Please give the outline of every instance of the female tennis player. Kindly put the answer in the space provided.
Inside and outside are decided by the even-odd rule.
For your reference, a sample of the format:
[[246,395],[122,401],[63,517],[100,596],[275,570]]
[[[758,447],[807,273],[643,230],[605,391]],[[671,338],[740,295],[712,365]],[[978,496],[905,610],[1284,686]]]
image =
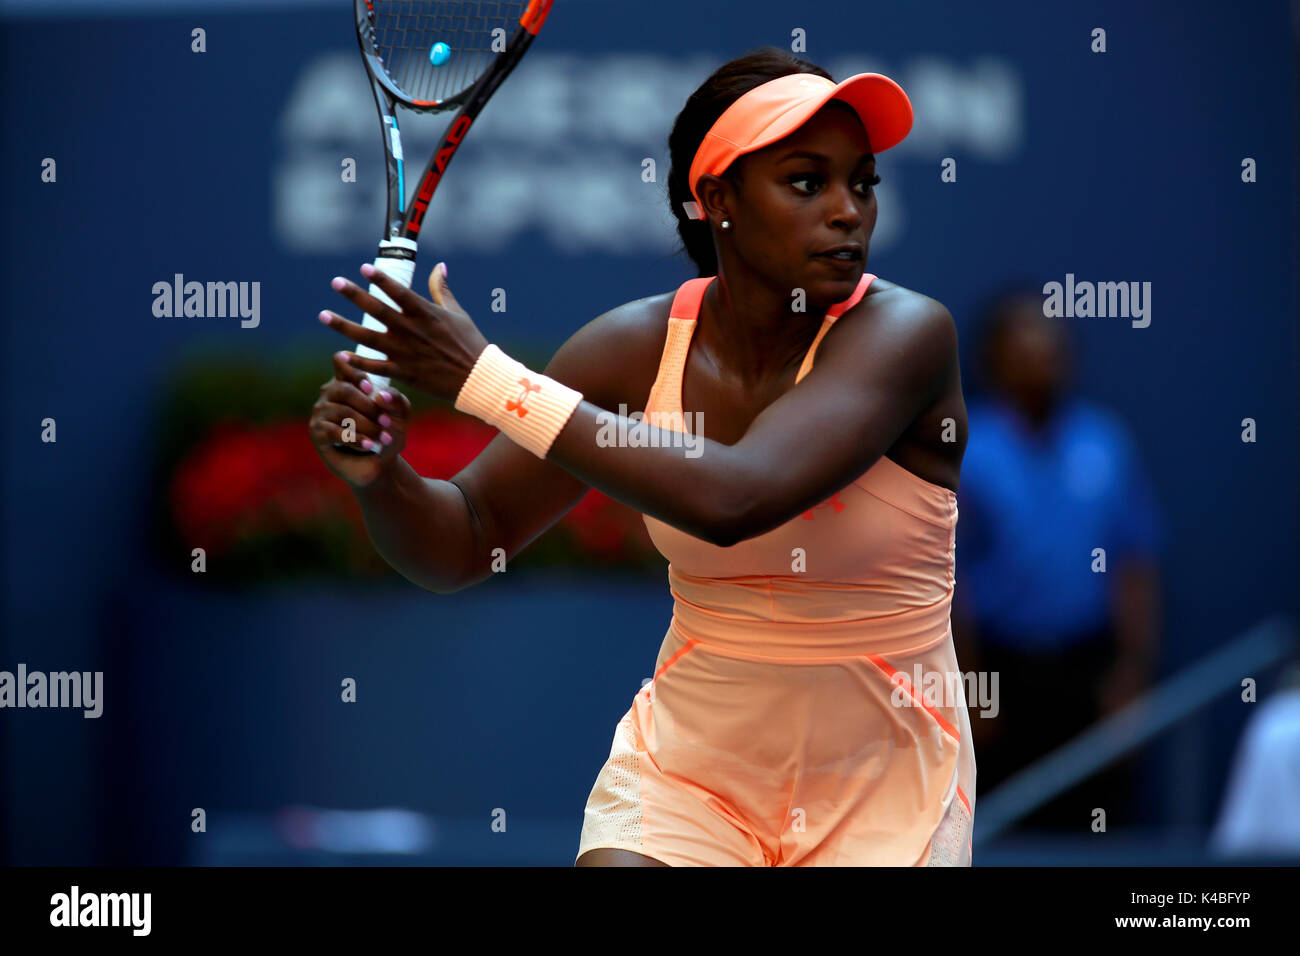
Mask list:
[[[410,580],[438,593],[450,593],[489,577],[495,548],[513,557],[594,488],[641,511],[655,545],[667,557],[674,610],[653,675],[622,718],[586,806],[576,865],[969,865],[976,765],[950,628],[958,481],[967,430],[953,319],[941,303],[863,271],[877,214],[875,158],[911,129],[912,107],[897,83],[873,73],[834,82],[820,67],[769,47],[721,67],[691,96],[671,131],[669,195],[684,244],[701,275],[670,292],[624,304],[577,330],[539,374],[489,344],[451,294],[442,265],[430,277],[431,302],[364,265],[401,311],[389,309],[354,283],[337,277],[333,288],[388,328],[378,333],[326,310],[320,321],[387,356],[383,361],[340,352],[310,421],[312,440],[327,465],[354,490],[376,549]],[[409,405],[397,390],[374,387],[363,373],[376,373],[454,404],[502,431],[473,462],[449,481],[423,479],[400,457]],[[638,427],[609,410],[622,407],[643,412],[646,441],[612,444],[601,437]],[[379,453],[360,457],[336,450],[345,417],[355,420],[356,445]],[[687,454],[681,441],[688,417],[696,423]]]

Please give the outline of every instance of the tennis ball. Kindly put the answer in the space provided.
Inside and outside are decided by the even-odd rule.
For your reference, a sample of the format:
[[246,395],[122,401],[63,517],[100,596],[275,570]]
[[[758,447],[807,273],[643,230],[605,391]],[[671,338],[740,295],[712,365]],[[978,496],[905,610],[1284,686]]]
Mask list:
[[431,63],[435,66],[439,66],[445,63],[449,59],[450,53],[449,47],[444,42],[437,42],[431,47],[430,57]]

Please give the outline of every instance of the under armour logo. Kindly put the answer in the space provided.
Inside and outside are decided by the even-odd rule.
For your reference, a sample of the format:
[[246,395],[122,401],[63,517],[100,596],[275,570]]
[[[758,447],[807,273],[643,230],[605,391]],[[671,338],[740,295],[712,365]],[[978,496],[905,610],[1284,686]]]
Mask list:
[[805,520],[813,520],[814,516],[813,512],[817,509],[829,506],[833,508],[833,513],[838,514],[847,506],[838,500],[838,491],[831,498],[826,501],[803,513],[801,517]]
[[520,418],[525,417],[530,409],[523,407],[529,393],[539,392],[541,388],[540,384],[530,384],[529,378],[520,378],[518,383],[522,386],[517,399],[508,399],[505,404],[506,411],[516,411]]

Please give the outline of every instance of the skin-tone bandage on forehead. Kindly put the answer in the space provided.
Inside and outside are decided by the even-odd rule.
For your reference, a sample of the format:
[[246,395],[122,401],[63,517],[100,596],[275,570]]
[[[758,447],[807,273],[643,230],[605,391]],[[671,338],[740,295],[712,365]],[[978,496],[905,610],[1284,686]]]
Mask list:
[[737,157],[773,144],[794,132],[832,98],[844,102],[858,114],[874,152],[879,153],[901,142],[911,129],[913,117],[910,101],[900,86],[885,75],[870,73],[855,74],[837,84],[816,74],[795,73],[763,83],[741,96],[719,118],[706,135],[691,164],[687,180],[694,200],[683,204],[691,219],[705,219],[697,188],[698,180],[705,174],[721,175]]

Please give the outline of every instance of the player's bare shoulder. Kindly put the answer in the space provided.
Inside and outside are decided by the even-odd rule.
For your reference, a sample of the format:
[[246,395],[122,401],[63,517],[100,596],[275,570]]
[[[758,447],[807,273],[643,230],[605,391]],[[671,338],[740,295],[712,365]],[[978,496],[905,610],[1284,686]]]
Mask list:
[[[835,324],[846,326],[841,341],[851,340],[850,349],[857,354],[875,355],[884,358],[902,353],[930,353],[932,364],[936,356],[943,355],[956,362],[957,338],[955,321],[947,308],[936,299],[881,278],[875,278],[866,294]],[[826,345],[833,346],[829,334]]]
[[956,322],[947,308],[933,297],[877,278],[868,293],[846,316],[858,311],[859,336],[851,344],[854,356],[863,356],[869,374],[881,380],[894,380],[895,387],[913,389],[931,397],[921,412],[886,453],[892,460],[928,480],[955,490],[966,443],[967,417],[961,383]]
[[616,411],[621,403],[630,411],[641,411],[655,380],[667,333],[667,320],[675,290],[622,304],[594,318],[575,332],[556,353],[546,370],[546,374],[584,393],[584,398],[603,408]]
[[858,313],[876,316],[885,316],[902,321],[928,321],[939,324],[944,321],[951,322],[952,318],[946,307],[940,302],[924,294],[878,277],[872,281],[866,294],[845,316]]

